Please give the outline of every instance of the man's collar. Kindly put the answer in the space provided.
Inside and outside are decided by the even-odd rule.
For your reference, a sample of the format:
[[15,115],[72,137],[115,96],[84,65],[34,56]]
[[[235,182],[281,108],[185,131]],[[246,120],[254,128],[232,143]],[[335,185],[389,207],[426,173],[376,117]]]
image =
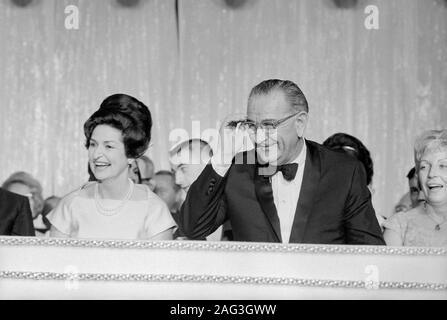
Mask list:
[[291,163],[297,163],[300,167],[300,165],[304,165],[307,151],[307,148],[305,139],[304,137],[302,138],[303,142],[303,146],[299,154]]

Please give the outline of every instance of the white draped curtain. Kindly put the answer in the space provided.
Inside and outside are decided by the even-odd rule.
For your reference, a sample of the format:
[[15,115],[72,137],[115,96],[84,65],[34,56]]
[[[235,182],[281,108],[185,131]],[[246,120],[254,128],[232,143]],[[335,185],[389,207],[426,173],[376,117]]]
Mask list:
[[[447,128],[447,2],[439,0],[358,0],[356,7],[338,8],[333,0],[257,0],[235,1],[213,0],[140,0],[130,7],[121,6],[116,0],[35,0],[25,7],[16,6],[11,0],[0,0],[0,172],[1,182],[14,171],[23,170],[31,173],[42,182],[46,196],[53,194],[60,196],[79,186],[86,180],[87,160],[82,125],[107,95],[120,92],[133,95],[148,105],[154,117],[153,140],[148,154],[153,158],[157,170],[168,168],[169,133],[181,127],[194,136],[192,123],[200,123],[200,129],[215,128],[217,121],[231,112],[244,112],[249,89],[266,78],[291,79],[299,85],[309,100],[310,116],[306,137],[320,143],[335,132],[346,132],[359,138],[371,151],[374,163],[374,205],[380,214],[388,216],[399,197],[406,192],[406,174],[413,164],[412,146],[415,136],[425,129]],[[379,10],[379,30],[369,30],[364,27],[366,5],[375,5]],[[64,11],[69,4],[79,8],[79,30],[67,30],[64,25],[67,15]]]

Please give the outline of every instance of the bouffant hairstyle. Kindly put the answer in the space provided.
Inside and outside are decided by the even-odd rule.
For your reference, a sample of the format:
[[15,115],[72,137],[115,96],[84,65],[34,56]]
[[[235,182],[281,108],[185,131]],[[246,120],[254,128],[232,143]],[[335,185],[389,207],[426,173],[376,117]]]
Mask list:
[[362,163],[366,171],[367,185],[371,184],[374,172],[373,167],[373,162],[369,151],[361,141],[353,136],[349,135],[345,133],[337,133],[327,138],[323,143],[323,145],[333,150],[338,150],[343,151],[348,154],[354,157]]
[[86,148],[88,148],[93,131],[99,125],[108,125],[121,131],[125,148],[125,153],[128,158],[138,158],[144,154],[148,147],[151,137],[152,118],[148,107],[134,97],[124,94],[115,94],[106,98],[101,104],[99,109],[91,115],[84,125],[84,132],[86,139]]

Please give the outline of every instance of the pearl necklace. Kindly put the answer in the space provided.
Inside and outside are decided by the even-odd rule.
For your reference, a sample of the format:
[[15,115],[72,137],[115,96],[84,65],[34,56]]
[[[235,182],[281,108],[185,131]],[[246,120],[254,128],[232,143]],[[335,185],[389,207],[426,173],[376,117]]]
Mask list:
[[445,217],[444,217],[442,221],[439,221],[439,220],[436,215],[435,215],[429,210],[427,210],[427,206],[425,201],[424,204],[424,209],[428,217],[433,220],[436,224],[435,229],[435,231],[440,231],[441,229],[441,225],[445,223],[447,220]]
[[104,206],[101,202],[101,200],[99,194],[99,183],[96,183],[94,191],[94,198],[96,207],[99,213],[105,216],[111,216],[115,215],[120,212],[120,211],[124,206],[130,199],[133,193],[134,188],[134,184],[132,180],[130,178],[129,181],[130,185],[126,194],[119,204],[116,207],[112,208],[108,208]]

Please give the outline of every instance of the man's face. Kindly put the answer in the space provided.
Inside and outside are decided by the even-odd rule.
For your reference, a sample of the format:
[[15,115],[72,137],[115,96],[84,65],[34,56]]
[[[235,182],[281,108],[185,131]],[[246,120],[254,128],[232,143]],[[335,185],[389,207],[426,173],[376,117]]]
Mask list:
[[179,198],[178,186],[176,190],[175,182],[172,176],[167,175],[163,174],[159,174],[154,176],[155,187],[154,192],[167,204],[170,211],[172,212],[176,209]]
[[141,178],[141,182],[144,184],[149,184],[150,180],[153,179],[154,175],[154,167],[152,164],[152,163],[145,162],[145,161],[139,158],[136,162],[138,163],[138,166],[140,170]]
[[420,192],[418,178],[416,174],[412,177],[414,178],[409,179],[409,186],[410,194],[411,204],[413,208],[417,207],[419,204],[419,194]]
[[207,164],[180,164],[175,170],[175,183],[178,185],[187,192],[188,191],[191,184],[196,180],[203,170],[206,165]]
[[142,159],[139,158],[132,162],[129,171],[129,175],[132,180],[136,183],[140,182],[142,184],[146,184],[153,191],[155,186],[155,182],[153,181],[154,173],[154,166],[150,163],[148,163]]
[[[303,134],[307,121],[307,113],[303,112],[280,124],[276,130],[267,131],[258,129],[256,135],[252,138],[257,150],[258,160],[263,163],[268,163],[276,165],[284,164],[293,161],[298,154],[299,150],[300,138]],[[264,95],[256,95],[250,99],[247,111],[248,118],[258,124],[262,121],[269,120],[281,120],[295,113],[286,98],[286,95],[280,90],[276,90]]]
[[183,147],[179,149],[175,155],[170,158],[172,167],[175,173],[175,183],[178,185],[186,192],[188,191],[191,184],[196,180],[203,170],[208,162],[210,157],[210,149],[206,147],[201,148],[199,142],[195,142],[191,145],[185,144]]

